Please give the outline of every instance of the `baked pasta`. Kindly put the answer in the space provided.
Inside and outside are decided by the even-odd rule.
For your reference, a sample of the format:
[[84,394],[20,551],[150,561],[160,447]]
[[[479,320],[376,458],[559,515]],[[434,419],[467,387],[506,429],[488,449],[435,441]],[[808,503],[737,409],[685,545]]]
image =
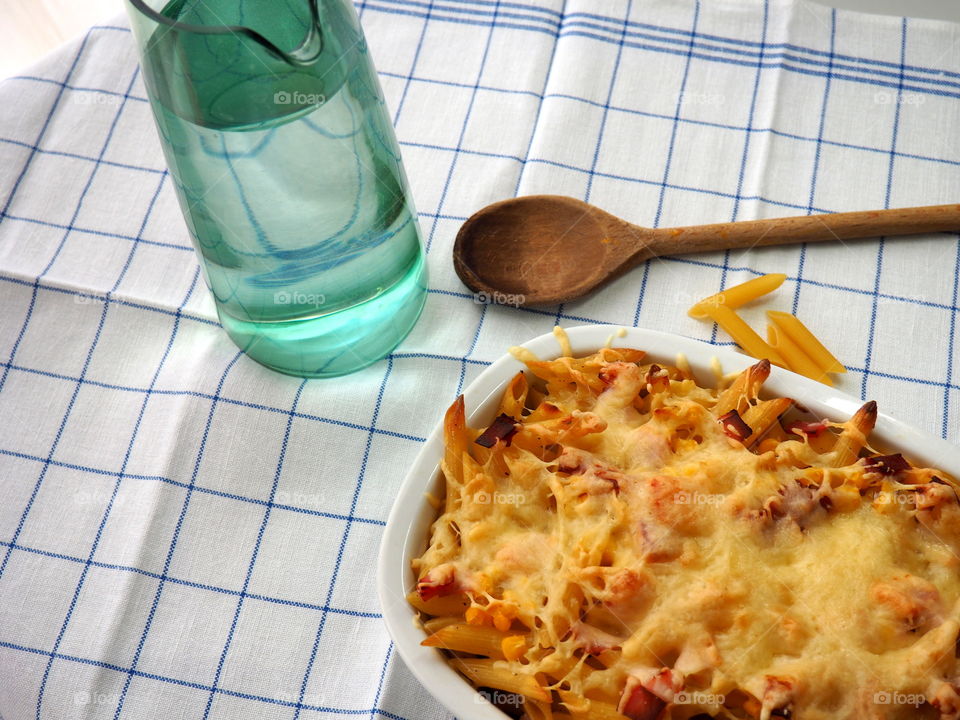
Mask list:
[[425,553],[412,564],[418,581],[408,600],[419,610],[427,644],[444,650],[451,665],[506,712],[533,720],[571,718],[651,720],[696,718],[795,718],[799,720],[909,718],[957,719],[960,715],[957,645],[960,628],[960,508],[954,481],[938,470],[914,466],[899,454],[880,455],[866,444],[878,410],[870,401],[844,424],[804,419],[790,398],[760,397],[771,366],[765,359],[717,388],[699,386],[687,368],[648,363],[640,350],[607,347],[589,356],[542,361],[527,357],[529,372],[512,378],[490,428],[468,428],[462,396],[445,414],[444,492]]

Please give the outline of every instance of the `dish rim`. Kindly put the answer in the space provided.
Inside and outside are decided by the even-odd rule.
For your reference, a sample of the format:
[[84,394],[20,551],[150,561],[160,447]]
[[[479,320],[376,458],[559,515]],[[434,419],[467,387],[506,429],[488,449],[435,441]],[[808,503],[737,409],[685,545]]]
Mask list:
[[[409,562],[424,551],[430,526],[438,513],[426,500],[426,492],[440,487],[439,465],[443,452],[443,424],[442,417],[425,441],[401,484],[383,533],[377,567],[377,590],[385,625],[405,665],[431,695],[461,720],[503,720],[509,717],[489,703],[469,682],[447,664],[438,650],[419,645],[425,634],[416,624],[417,612],[404,598],[416,581]],[[758,361],[739,352],[670,333],[645,329],[596,324],[565,328],[574,357],[592,352],[607,344],[644,350],[652,360],[673,363],[680,352],[685,356],[699,384],[716,379],[711,369],[712,358],[718,359],[725,373],[739,371]],[[881,411],[871,437],[884,446],[960,478],[960,447],[923,432]],[[763,388],[772,394],[793,397],[818,416],[836,420],[847,420],[864,402],[836,389],[775,366]],[[463,391],[468,425],[482,427],[491,419],[508,380],[527,367],[508,352],[482,371]],[[555,333],[546,333],[520,344],[543,360],[558,358],[563,352]]]

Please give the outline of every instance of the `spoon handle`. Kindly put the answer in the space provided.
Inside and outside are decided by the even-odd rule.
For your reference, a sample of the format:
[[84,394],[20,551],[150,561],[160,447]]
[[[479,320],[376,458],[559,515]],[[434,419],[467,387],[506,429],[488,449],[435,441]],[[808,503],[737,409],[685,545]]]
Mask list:
[[916,234],[949,231],[960,231],[960,204],[943,205],[776,218],[661,229],[654,230],[648,246],[657,254],[680,254],[736,248],[774,246],[805,242]]

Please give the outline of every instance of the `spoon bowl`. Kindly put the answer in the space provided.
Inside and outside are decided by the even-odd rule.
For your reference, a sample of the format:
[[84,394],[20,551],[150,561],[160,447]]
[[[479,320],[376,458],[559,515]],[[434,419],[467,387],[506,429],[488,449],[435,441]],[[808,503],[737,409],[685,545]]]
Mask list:
[[466,220],[457,235],[452,253],[455,271],[469,289],[494,301],[508,297],[511,304],[530,305],[556,304],[581,297],[646,260],[657,256],[819,241],[960,230],[960,208],[959,204],[756,220],[685,227],[652,229],[634,225],[576,198],[552,195],[536,195],[504,200],[485,207]]

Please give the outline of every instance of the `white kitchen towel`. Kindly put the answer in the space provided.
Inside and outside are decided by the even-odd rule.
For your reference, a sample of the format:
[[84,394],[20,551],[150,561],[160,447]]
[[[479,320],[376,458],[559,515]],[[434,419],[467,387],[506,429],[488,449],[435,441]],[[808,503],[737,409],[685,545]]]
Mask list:
[[0,88],[0,716],[4,720],[96,718],[330,718],[341,715],[413,720],[448,717],[396,658],[380,618],[373,573],[378,542],[397,487],[424,437],[465,384],[508,347],[562,324],[637,325],[730,345],[723,331],[685,316],[692,301],[765,272],[785,272],[789,279],[768,301],[742,312],[758,328],[768,307],[797,313],[850,369],[838,386],[931,434],[958,441],[957,323],[959,240],[955,234],[670,257],[640,267],[588,298],[554,308],[521,309],[480,303],[457,281],[449,257],[459,224],[482,205],[517,194],[554,193],[584,198],[635,223],[660,227],[738,219],[960,201],[960,28],[946,23],[854,14],[789,0],[368,0],[358,6],[397,130],[429,254],[431,287],[424,316],[391,357],[345,379],[303,381],[273,373],[241,356],[218,326],[161,155],[125,20],[97,28]]

